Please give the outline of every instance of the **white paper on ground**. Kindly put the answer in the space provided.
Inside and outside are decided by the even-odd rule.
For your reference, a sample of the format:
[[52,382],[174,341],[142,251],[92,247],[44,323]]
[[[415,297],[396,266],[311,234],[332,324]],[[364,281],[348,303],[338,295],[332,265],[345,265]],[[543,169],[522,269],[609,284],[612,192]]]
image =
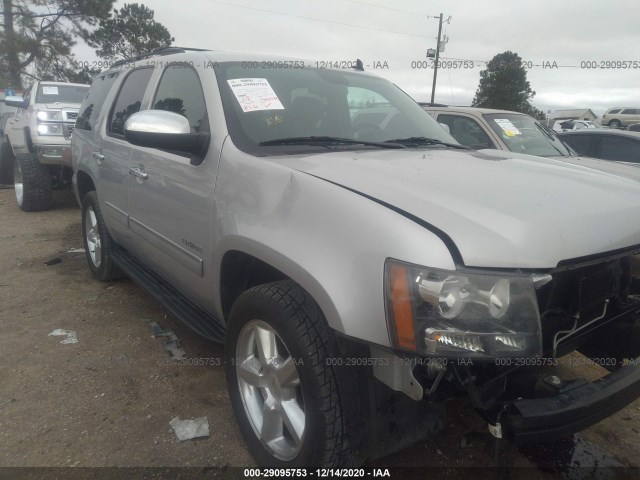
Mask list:
[[170,421],[170,425],[173,429],[178,439],[182,441],[209,436],[209,426],[207,417],[201,417],[194,419],[180,420],[177,416]]
[[57,329],[53,331],[47,336],[67,336],[64,340],[60,341],[61,344],[73,344],[78,343],[77,335],[75,331],[61,329]]

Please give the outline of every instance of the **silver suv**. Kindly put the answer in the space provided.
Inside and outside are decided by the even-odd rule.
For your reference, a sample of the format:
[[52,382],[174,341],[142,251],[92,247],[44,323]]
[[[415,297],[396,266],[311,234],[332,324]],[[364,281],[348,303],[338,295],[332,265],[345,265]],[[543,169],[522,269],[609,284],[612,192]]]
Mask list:
[[[247,446],[259,466],[292,468],[358,465],[440,432],[446,425],[444,401],[462,394],[487,421],[493,434],[520,443],[547,441],[588,427],[640,396],[640,256],[640,186],[634,181],[551,160],[500,152],[476,152],[460,145],[408,96],[388,81],[362,71],[316,69],[303,60],[172,48],[123,63],[98,76],[82,106],[72,142],[75,192],[80,203],[88,264],[95,277],[108,282],[125,274],[147,288],[169,311],[200,334],[225,345],[224,365],[232,407]],[[576,348],[615,371],[596,383],[563,377],[556,367]]]
[[52,188],[71,188],[71,160],[70,141],[78,113],[79,106],[89,89],[88,85],[59,82],[36,82],[21,96],[6,97],[5,104],[17,108],[15,115],[6,123],[4,130],[11,150],[4,156],[15,158],[13,177],[17,202],[20,208],[25,211],[48,210],[52,205]]
[[640,122],[640,108],[628,107],[616,107],[608,110],[604,113],[601,121],[602,125],[607,125],[612,128],[620,128],[624,126],[628,126]]

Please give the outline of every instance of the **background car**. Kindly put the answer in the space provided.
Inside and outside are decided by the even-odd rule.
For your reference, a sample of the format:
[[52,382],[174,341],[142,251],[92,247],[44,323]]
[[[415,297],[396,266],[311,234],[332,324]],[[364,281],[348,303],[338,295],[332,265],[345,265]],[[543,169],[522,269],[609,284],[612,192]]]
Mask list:
[[629,125],[627,128],[628,131],[636,131],[640,132],[640,123],[636,123],[636,124]]
[[640,164],[640,132],[606,129],[590,129],[585,130],[559,133],[559,136],[578,152],[583,155],[601,159],[618,161],[635,164]]
[[553,130],[543,125],[532,117],[518,112],[484,108],[445,106],[421,106],[440,123],[448,126],[452,136],[461,144],[476,149],[496,149],[545,157],[566,157],[577,156],[576,152],[571,151],[557,136]]
[[602,118],[601,124],[614,128],[618,128],[640,122],[640,108],[630,107],[615,107],[617,108],[612,108],[606,111]]
[[578,130],[586,128],[596,128],[599,126],[592,122],[588,120],[583,120],[569,119],[567,120],[556,120],[553,124],[552,128],[557,132],[566,131]]
[[[518,112],[470,107],[442,106],[435,107],[420,105],[442,125],[447,125],[452,136],[462,144],[478,150],[487,149],[495,149],[509,151],[513,154],[523,154],[549,158],[602,171],[640,181],[640,169],[630,167],[621,160],[616,162],[586,156],[559,137],[558,133],[529,116]],[[600,130],[588,128],[570,133],[592,132]],[[618,132],[612,129],[601,129],[607,132]]]

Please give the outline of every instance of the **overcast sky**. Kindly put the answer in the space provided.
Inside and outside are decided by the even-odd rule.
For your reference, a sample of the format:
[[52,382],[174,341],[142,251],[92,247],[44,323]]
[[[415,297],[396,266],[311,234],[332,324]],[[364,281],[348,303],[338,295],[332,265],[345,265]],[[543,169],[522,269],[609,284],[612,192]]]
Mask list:
[[[435,48],[438,29],[437,15],[451,16],[450,23],[443,24],[443,33],[450,37],[442,59],[474,60],[473,68],[459,69],[441,68],[438,72],[435,102],[460,105],[470,104],[478,84],[480,72],[494,55],[509,50],[535,65],[528,71],[528,79],[537,93],[532,103],[544,111],[565,108],[590,108],[599,115],[612,106],[640,106],[640,2],[635,0],[597,1],[573,0],[538,0],[534,2],[485,0],[481,2],[470,0],[442,1],[396,0],[392,2],[377,0],[181,0],[141,0],[145,5],[154,10],[156,20],[164,24],[175,38],[175,45],[229,51],[264,53],[306,58],[316,61],[364,60],[367,69],[391,80],[419,101],[430,101],[433,69],[412,68],[412,62],[426,60],[427,49]],[[594,65],[617,60],[636,61],[636,69],[581,68]],[[75,50],[79,60],[94,59],[91,48],[79,45]],[[374,62],[386,63],[389,69],[373,69]],[[115,7],[120,8],[125,2],[119,1]]]

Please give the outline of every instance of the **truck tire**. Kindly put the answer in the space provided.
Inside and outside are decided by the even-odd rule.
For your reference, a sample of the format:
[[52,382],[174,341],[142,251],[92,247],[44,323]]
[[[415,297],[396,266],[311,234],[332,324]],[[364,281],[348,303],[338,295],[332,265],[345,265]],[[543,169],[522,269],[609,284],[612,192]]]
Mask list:
[[13,184],[14,157],[12,149],[8,142],[3,142],[0,146],[0,184],[8,185]]
[[14,182],[16,198],[18,205],[23,211],[30,212],[47,210],[51,208],[52,204],[52,182],[50,174],[46,167],[39,163],[34,153],[16,155],[14,166]]
[[231,309],[225,343],[225,368],[231,402],[237,422],[250,452],[260,467],[289,468],[335,467],[348,465],[352,462],[348,453],[346,409],[340,394],[337,367],[330,361],[337,356],[338,345],[318,306],[306,292],[290,280],[255,286],[241,294]]
[[89,267],[94,277],[102,281],[111,281],[125,276],[120,269],[113,261],[110,255],[116,245],[109,233],[103,218],[96,193],[94,190],[85,195],[82,202],[82,223],[84,247]]

